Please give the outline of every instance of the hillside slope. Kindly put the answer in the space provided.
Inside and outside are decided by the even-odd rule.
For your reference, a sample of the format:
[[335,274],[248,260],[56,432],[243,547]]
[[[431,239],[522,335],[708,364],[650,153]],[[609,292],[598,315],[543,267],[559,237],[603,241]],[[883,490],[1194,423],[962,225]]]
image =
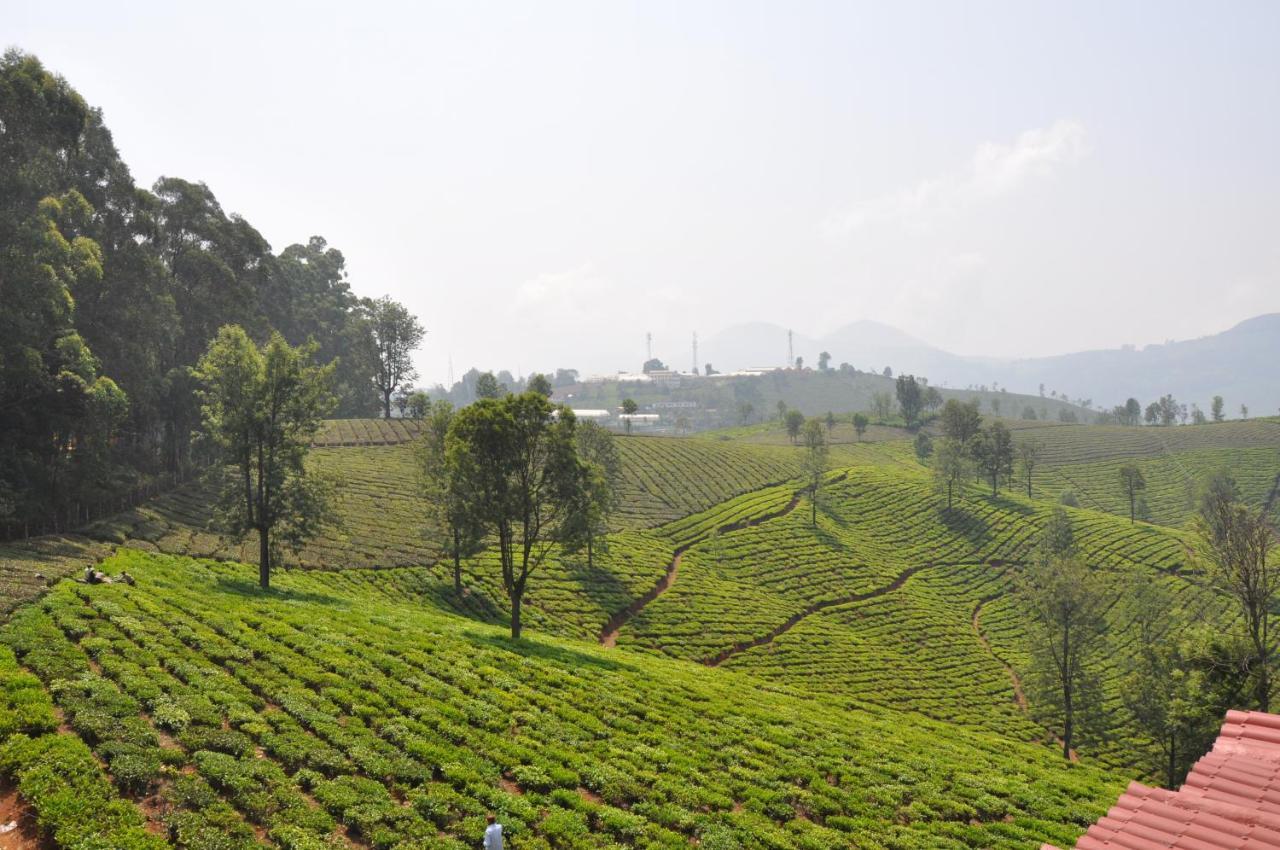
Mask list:
[[[140,802],[147,822],[176,846],[204,847],[200,835],[221,835],[219,848],[248,848],[269,839],[286,847],[322,847],[333,836],[355,848],[461,848],[477,841],[486,809],[499,812],[513,848],[670,847],[777,847],[857,846],[866,848],[1025,847],[1047,839],[1068,844],[1120,789],[1121,782],[1093,768],[1066,764],[1040,748],[842,699],[816,699],[767,688],[740,674],[541,637],[512,645],[498,630],[442,613],[412,596],[399,601],[350,583],[351,573],[288,572],[271,592],[259,592],[244,567],[127,552],[107,566],[137,575],[137,587],[60,584],[41,606],[28,607],[0,631],[0,639],[53,691],[68,728],[54,737],[81,736],[103,760],[122,794]],[[37,772],[19,738],[0,749],[24,783]]]

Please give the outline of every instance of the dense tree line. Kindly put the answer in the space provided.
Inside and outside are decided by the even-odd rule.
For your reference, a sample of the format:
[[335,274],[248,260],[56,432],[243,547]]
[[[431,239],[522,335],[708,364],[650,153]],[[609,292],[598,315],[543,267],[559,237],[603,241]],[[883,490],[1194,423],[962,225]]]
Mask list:
[[[253,341],[266,342],[274,331],[294,347],[313,339],[317,360],[334,363],[332,381],[337,416],[371,415],[379,409],[379,378],[389,370],[378,319],[389,303],[359,298],[351,291],[342,254],[319,237],[274,254],[263,236],[243,217],[225,212],[206,184],[162,177],[149,191],[136,185],[97,109],[32,56],[11,49],[0,61],[0,358],[0,535],[35,526],[73,526],[89,511],[158,476],[182,477],[202,459],[192,438],[201,418],[194,367],[222,326],[239,325]],[[403,346],[391,348],[390,381],[411,381]]]

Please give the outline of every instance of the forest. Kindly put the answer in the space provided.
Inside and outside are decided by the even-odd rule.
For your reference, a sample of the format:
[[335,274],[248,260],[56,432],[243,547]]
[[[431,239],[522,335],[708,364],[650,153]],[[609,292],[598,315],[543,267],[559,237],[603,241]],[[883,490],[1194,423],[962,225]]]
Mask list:
[[237,324],[261,342],[276,330],[294,346],[314,339],[316,360],[334,364],[335,417],[389,414],[391,394],[413,379],[403,343],[420,339],[423,330],[401,305],[391,300],[357,297],[347,276],[343,254],[319,235],[276,252],[244,216],[224,210],[211,188],[199,180],[164,176],[149,188],[138,186],[116,148],[101,113],[32,55],[10,49],[0,62],[0,305],[0,474],[0,536],[13,537],[72,527],[193,473],[203,448],[191,437],[201,417],[192,368],[222,325]]

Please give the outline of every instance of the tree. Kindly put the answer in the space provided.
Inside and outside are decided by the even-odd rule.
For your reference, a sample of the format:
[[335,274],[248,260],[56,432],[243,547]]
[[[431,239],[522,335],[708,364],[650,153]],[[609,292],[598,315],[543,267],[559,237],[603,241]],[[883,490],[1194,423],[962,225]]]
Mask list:
[[563,387],[570,386],[578,382],[579,375],[578,370],[572,369],[557,368],[555,372],[553,383],[555,387]]
[[1032,619],[1031,640],[1036,682],[1061,720],[1063,757],[1070,759],[1078,725],[1092,719],[1097,692],[1096,659],[1100,652],[1105,626],[1103,615],[1106,603],[1105,593],[1091,570],[1076,556],[1068,554],[1039,558],[1023,572],[1020,591]]
[[819,353],[818,365],[819,371],[824,372],[828,371],[831,358],[831,356],[826,350]]
[[416,318],[403,305],[387,296],[374,300],[366,299],[362,302],[367,315],[377,354],[377,369],[374,380],[375,385],[382,398],[384,418],[390,418],[392,394],[403,384],[416,379],[417,373],[413,366],[411,356],[424,337],[425,331]]
[[1140,469],[1134,464],[1124,464],[1119,471],[1119,480],[1123,491],[1129,503],[1131,524],[1136,520],[1136,505],[1138,494],[1147,488],[1145,479]]
[[710,377],[719,374],[719,372],[713,368],[712,363],[708,362],[704,366],[704,376]]
[[794,368],[798,371],[803,369],[804,359],[802,356],[796,356],[794,363]]
[[1024,439],[1017,444],[1017,456],[1026,481],[1028,499],[1032,499],[1032,480],[1033,472],[1043,452],[1043,443],[1033,439]]
[[1213,422],[1222,422],[1225,418],[1223,397],[1219,395],[1215,395],[1212,400],[1211,407],[1211,414]]
[[491,372],[486,372],[478,375],[475,385],[475,395],[477,399],[498,399],[507,393],[507,387],[499,382],[496,376]]
[[931,412],[937,411],[943,405],[944,399],[939,391],[936,387],[930,386],[925,389],[923,399],[924,407]]
[[882,424],[888,420],[892,414],[893,402],[892,396],[887,392],[879,391],[872,394],[872,408],[878,420]]
[[528,392],[495,399],[481,399],[456,413],[446,436],[446,458],[451,477],[469,497],[474,515],[497,547],[502,580],[511,607],[511,637],[518,640],[522,630],[521,608],[530,577],[541,567],[554,544],[568,542],[581,528],[574,520],[584,474],[574,448],[576,419],[568,407],[555,407],[543,396]]
[[869,418],[863,413],[859,412],[852,415],[852,424],[856,434],[857,439],[860,441],[865,433],[869,424]]
[[1034,556],[1041,561],[1073,555],[1076,550],[1073,525],[1069,515],[1061,504],[1053,508],[1048,518],[1038,534]]
[[306,470],[304,462],[310,443],[335,401],[329,390],[334,365],[319,367],[309,364],[315,345],[293,348],[276,332],[261,351],[238,325],[223,327],[194,371],[201,387],[203,428],[236,473],[232,476],[221,474],[220,517],[231,534],[239,538],[254,530],[259,536],[260,587],[269,589],[271,567],[281,539],[295,549],[332,520],[330,483]]
[[949,512],[952,507],[954,488],[962,483],[969,474],[969,454],[958,442],[950,438],[942,438],[934,454],[932,467],[935,492],[946,495],[946,508]]
[[743,401],[738,404],[737,408],[739,424],[744,425],[749,424],[754,415],[755,410],[753,404],[749,402]]
[[529,378],[526,387],[526,391],[534,392],[547,398],[551,397],[553,390],[552,383],[549,377],[541,373],[533,373]]
[[628,434],[632,434],[632,418],[636,413],[638,409],[637,403],[632,398],[627,398],[622,401],[621,406],[623,414],[627,417],[625,420],[625,427]]
[[642,367],[642,370],[645,374],[656,371],[667,371],[667,366],[658,358],[652,358],[645,361]]
[[397,392],[393,400],[395,408],[402,419],[406,417],[408,410],[411,395],[416,391],[411,384],[404,384]]
[[993,496],[998,495],[1000,482],[1012,477],[1014,458],[1012,437],[1007,427],[1001,421],[994,421],[985,431],[981,431],[972,441],[970,449],[979,470],[991,483]]
[[820,491],[827,465],[829,451],[826,441],[822,423],[817,418],[804,421],[803,434],[803,442],[805,449],[805,457],[803,466],[811,501],[811,526],[816,527],[816,513]]
[[452,559],[454,592],[460,597],[463,593],[461,560],[479,552],[483,545],[484,526],[477,512],[474,496],[466,489],[468,482],[465,477],[452,475],[446,452],[448,432],[454,418],[454,409],[448,401],[440,401],[430,406],[415,448],[420,484],[427,513],[426,531],[428,536],[440,544],[445,554]]
[[1191,407],[1191,417],[1193,425],[1201,425],[1206,424],[1207,420],[1205,414],[1198,406],[1198,404],[1193,403]]
[[785,424],[786,416],[788,409],[787,405],[784,400],[779,400],[776,405],[779,422]]
[[958,443],[961,447],[967,450],[970,443],[980,432],[982,421],[977,402],[964,403],[954,399],[948,399],[942,409],[941,422],[944,435]]
[[1158,402],[1152,402],[1145,408],[1144,418],[1147,425],[1154,426],[1159,424],[1160,414],[1160,407]]
[[1267,562],[1276,539],[1263,510],[1252,510],[1218,487],[1208,491],[1202,500],[1195,525],[1203,541],[1203,560],[1208,575],[1215,586],[1234,600],[1240,612],[1243,627],[1252,651],[1251,667],[1254,686],[1254,703],[1264,713],[1270,709],[1271,669],[1275,662],[1274,640],[1269,629],[1269,615],[1280,597],[1280,569]]
[[1240,416],[1241,420],[1247,420],[1249,411],[1247,405],[1241,403],[1240,408]]
[[425,418],[429,411],[431,402],[428,395],[425,391],[417,390],[408,395],[406,404],[407,414],[410,418],[419,421]]
[[1033,421],[1037,419],[1037,415],[1035,409],[1030,405],[1025,405],[1021,414],[1021,419],[1026,420]]
[[909,428],[916,426],[924,405],[924,392],[923,388],[913,375],[900,375],[896,381],[896,393],[899,406],[904,420]]
[[828,411],[825,418],[825,423],[828,435],[829,437],[833,431],[836,424],[836,418],[833,412]]
[[622,462],[613,435],[605,428],[593,422],[583,421],[577,423],[575,431],[575,445],[580,467],[580,477],[565,535],[565,550],[570,553],[586,548],[588,568],[594,568],[594,552],[597,547],[607,550],[608,523],[619,502],[618,494],[622,479]]
[[916,435],[913,446],[916,455],[921,464],[926,464],[933,452],[933,441],[926,432],[922,431]]
[[275,259],[258,294],[261,310],[272,328],[279,330],[291,345],[300,345],[313,337],[319,345],[315,357],[318,362],[337,361],[334,379],[334,393],[339,399],[333,415],[337,418],[354,418],[375,415],[382,403],[373,380],[377,371],[377,356],[370,324],[348,282],[343,254],[320,236],[312,236],[306,243],[289,245]]
[[882,373],[883,377],[889,378],[893,378],[893,371],[890,366],[885,366]]
[[[1166,587],[1143,576],[1133,576],[1130,606],[1137,636],[1136,651],[1125,663],[1121,697],[1137,725],[1158,749],[1152,768],[1164,774],[1166,787],[1173,788],[1180,783],[1196,758],[1211,744],[1221,717],[1238,699],[1239,685],[1233,682],[1226,689],[1233,692],[1223,701],[1223,683],[1241,678],[1231,672],[1240,669],[1240,653],[1217,638],[1209,638],[1186,627]],[[1185,635],[1181,640],[1170,640],[1171,633]]]
[[788,410],[784,422],[786,431],[792,443],[795,444],[805,421],[803,414],[798,410]]
[[687,416],[678,416],[675,422],[675,426],[677,435],[682,436],[686,434],[691,428],[691,423]]

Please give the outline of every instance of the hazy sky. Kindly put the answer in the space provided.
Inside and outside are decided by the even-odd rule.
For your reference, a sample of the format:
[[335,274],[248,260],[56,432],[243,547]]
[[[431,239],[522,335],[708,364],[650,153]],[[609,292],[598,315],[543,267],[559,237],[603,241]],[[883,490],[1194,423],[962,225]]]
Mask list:
[[1199,336],[1280,305],[1280,3],[748,3],[744,2],[534,3],[23,2],[0,0],[0,42],[34,52],[99,107],[140,184],[168,175],[206,181],[226,208],[248,217],[277,249],[319,233],[344,252],[357,292],[403,299],[430,330],[418,364],[429,382],[469,366],[530,370],[570,365],[594,372],[640,365],[646,331],[653,331],[656,353],[687,369],[689,332],[697,330],[714,363],[713,333],[736,322],[767,319],[815,336],[857,319],[877,319],[958,353],[1019,356]]

